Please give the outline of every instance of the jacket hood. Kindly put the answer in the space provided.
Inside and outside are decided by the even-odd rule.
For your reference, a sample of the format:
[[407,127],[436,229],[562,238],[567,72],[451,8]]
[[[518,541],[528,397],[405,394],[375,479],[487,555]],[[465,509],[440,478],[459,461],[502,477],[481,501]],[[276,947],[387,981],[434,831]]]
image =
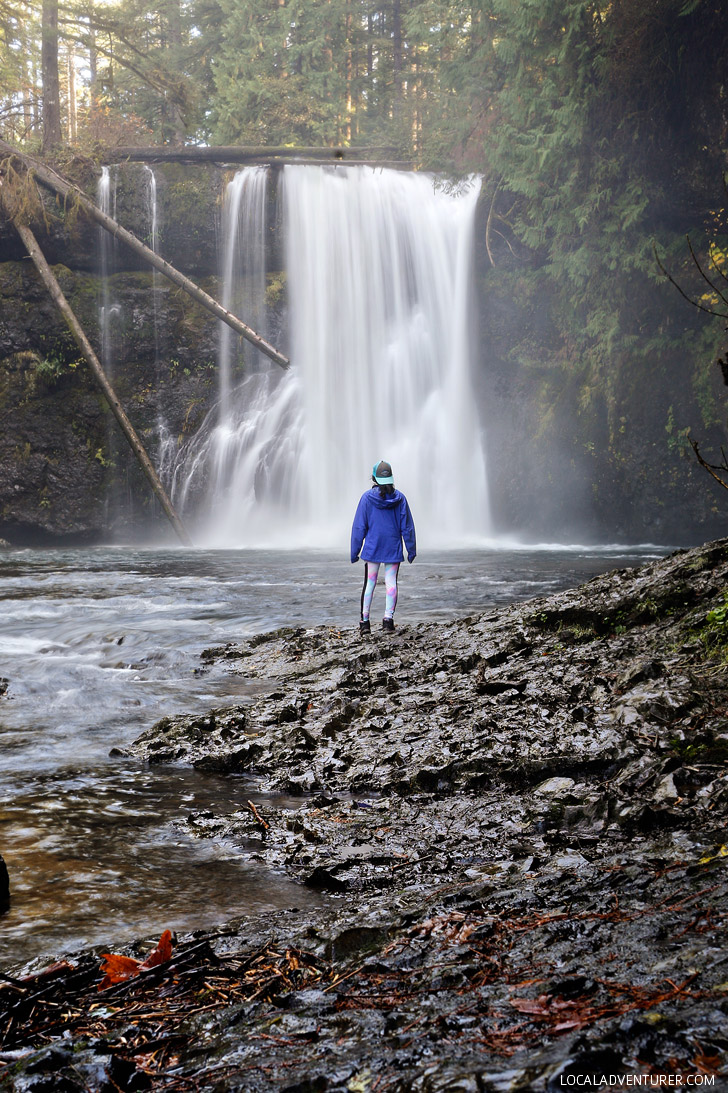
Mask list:
[[393,494],[383,497],[381,495],[378,486],[373,486],[370,495],[372,503],[377,507],[384,509],[394,507],[401,502],[403,496],[399,491],[395,489]]

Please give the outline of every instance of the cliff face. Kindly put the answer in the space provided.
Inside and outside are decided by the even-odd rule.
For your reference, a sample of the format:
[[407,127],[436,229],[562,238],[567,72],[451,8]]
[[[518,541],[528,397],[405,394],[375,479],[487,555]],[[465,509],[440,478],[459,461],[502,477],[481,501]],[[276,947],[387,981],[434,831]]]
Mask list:
[[[0,535],[13,543],[42,543],[131,537],[166,529],[166,522],[74,343],[9,223],[0,225],[3,260],[0,267],[0,407],[5,425],[0,438]],[[214,400],[218,332],[215,319],[160,276],[155,276],[127,249],[112,243],[105,291],[100,274],[99,230],[45,195],[46,222],[33,227],[68,300],[101,357],[100,313],[105,302],[109,309],[107,344],[104,363],[115,390],[153,460],[158,460],[162,431],[175,443],[196,430]],[[223,171],[186,172],[173,165],[156,169],[160,248],[170,262],[218,296],[216,218],[224,180]],[[141,240],[150,243],[151,224],[144,167],[117,168],[113,214]]]
[[[534,539],[696,542],[723,533],[726,496],[678,445],[678,432],[690,423],[695,435],[721,444],[722,389],[699,325],[686,356],[684,336],[672,354],[646,364],[643,357],[609,362],[612,378],[609,391],[566,367],[547,299],[529,299],[512,270],[491,269],[483,261],[477,275],[479,334],[476,362],[478,397],[485,432],[493,512],[498,530]],[[11,225],[0,220],[0,407],[4,426],[0,439],[0,537],[23,543],[133,537],[167,527],[86,368]],[[153,459],[158,459],[162,433],[176,443],[196,431],[215,401],[218,326],[214,319],[120,245],[112,244],[106,293],[110,306],[107,364],[114,387]],[[170,262],[219,298],[219,219],[224,186],[233,173],[218,166],[155,165],[158,249]],[[45,194],[45,219],[34,228],[66,295],[100,353],[100,310],[105,298],[100,275],[99,229]],[[114,216],[144,241],[151,243],[150,171],[141,164],[112,168]],[[95,197],[98,174],[83,164],[76,177]],[[272,247],[270,265],[274,280],[281,262]],[[690,378],[699,372],[704,377],[699,391]]]

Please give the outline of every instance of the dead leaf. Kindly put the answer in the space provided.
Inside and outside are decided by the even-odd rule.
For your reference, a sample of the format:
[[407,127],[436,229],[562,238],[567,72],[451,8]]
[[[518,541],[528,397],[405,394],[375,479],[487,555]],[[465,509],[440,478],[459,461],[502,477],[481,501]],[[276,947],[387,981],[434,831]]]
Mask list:
[[171,959],[172,949],[171,931],[167,928],[163,933],[157,946],[145,959],[140,966],[140,970],[150,968],[166,962]]
[[111,986],[137,976],[140,972],[166,962],[170,959],[172,954],[171,931],[167,929],[163,933],[156,948],[142,961],[119,954],[102,954],[102,962],[99,970],[105,975],[98,987],[99,992]]

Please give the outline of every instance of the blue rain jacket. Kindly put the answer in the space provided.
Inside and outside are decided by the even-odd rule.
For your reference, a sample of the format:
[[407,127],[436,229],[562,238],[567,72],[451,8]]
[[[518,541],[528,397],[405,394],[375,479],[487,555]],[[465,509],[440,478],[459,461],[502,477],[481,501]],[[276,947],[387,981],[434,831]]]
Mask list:
[[392,495],[381,497],[379,487],[375,486],[361,496],[354,519],[351,536],[351,562],[355,563],[359,559],[380,563],[403,562],[402,540],[404,540],[408,555],[408,561],[412,562],[416,554],[416,539],[414,522],[405,495],[396,489]]

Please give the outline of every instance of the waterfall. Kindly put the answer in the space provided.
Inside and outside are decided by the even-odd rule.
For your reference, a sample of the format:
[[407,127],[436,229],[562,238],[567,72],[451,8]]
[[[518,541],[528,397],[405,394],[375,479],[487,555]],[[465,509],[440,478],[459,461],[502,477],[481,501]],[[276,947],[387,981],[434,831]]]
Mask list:
[[[108,376],[113,376],[114,353],[113,348],[113,317],[119,313],[119,305],[112,303],[109,279],[113,268],[113,262],[115,241],[106,229],[98,226],[101,297],[99,305],[99,322],[101,349],[101,361]],[[97,185],[97,202],[100,208],[106,215],[115,217],[116,187],[116,177],[112,179],[110,168],[103,166]]]
[[[479,182],[473,179],[455,194],[426,175],[369,168],[286,166],[280,187],[288,297],[288,345],[293,366],[287,375],[255,362],[236,384],[231,369],[232,334],[221,338],[220,410],[184,452],[176,470],[174,492],[179,505],[189,506],[194,496],[204,495],[206,509],[196,536],[221,545],[328,545],[345,543],[357,498],[370,484],[371,464],[384,458],[393,464],[396,484],[408,496],[422,540],[453,543],[487,536],[489,525],[485,462],[471,376],[471,250]],[[226,197],[224,302],[252,324],[251,306],[260,324],[265,247],[255,270],[234,271],[243,239],[259,238],[265,219],[264,184],[247,169],[238,174]]]
[[[144,165],[144,172],[146,180],[147,214],[149,246],[154,253],[158,253],[159,223],[156,175],[151,167]],[[160,306],[160,273],[153,267],[152,277],[153,329],[156,391],[160,392],[162,376],[160,345],[161,311]],[[162,405],[158,400],[157,413],[157,433],[159,460],[164,466],[165,458],[165,449],[168,443],[169,436],[162,410]]]
[[[104,227],[98,226],[100,289],[98,307],[100,358],[104,370],[111,383],[115,379],[117,351],[119,336],[118,323],[121,313],[121,304],[114,299],[111,278],[115,271],[116,241]],[[117,171],[105,166],[101,170],[101,174],[97,184],[97,204],[104,213],[116,219]],[[120,522],[122,510],[122,484],[118,471],[108,476],[104,499],[105,521],[112,528]],[[116,423],[110,412],[106,414],[106,458],[111,468],[121,466],[120,449],[120,439]]]
[[[221,303],[226,309],[245,317],[245,321],[260,334],[265,335],[267,325],[265,315],[266,255],[267,168],[251,167],[238,172],[228,187],[223,212],[223,233],[224,247]],[[246,363],[259,370],[264,359],[254,347],[242,345],[228,325],[221,322],[219,362],[220,422],[232,427],[234,423],[233,409],[230,403],[234,349],[246,358]]]

